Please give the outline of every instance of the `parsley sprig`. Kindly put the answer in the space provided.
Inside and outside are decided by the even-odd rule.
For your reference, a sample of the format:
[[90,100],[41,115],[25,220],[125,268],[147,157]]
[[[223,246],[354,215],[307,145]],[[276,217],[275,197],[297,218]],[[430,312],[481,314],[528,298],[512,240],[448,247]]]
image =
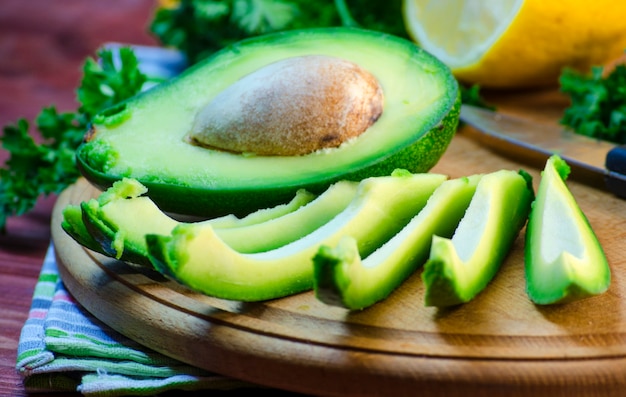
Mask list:
[[0,171],[0,231],[5,232],[8,217],[23,215],[34,207],[39,197],[59,193],[78,178],[79,174],[75,161],[75,151],[81,142],[93,116],[103,110],[137,94],[148,79],[139,69],[137,60],[131,48],[121,48],[119,52],[119,66],[115,62],[112,50],[103,49],[98,52],[99,63],[90,57],[84,63],[82,80],[77,92],[77,98],[80,105],[76,112],[59,113],[54,106],[44,108],[34,122],[40,138],[37,142],[30,133],[30,123],[24,119],[18,120],[15,124],[4,127],[4,133],[0,138],[3,147],[10,155]]
[[583,74],[570,69],[565,69],[560,78],[561,91],[569,96],[571,103],[565,111],[560,123],[570,127],[576,132],[580,134],[621,144],[626,144],[626,65],[620,64],[615,67],[606,77],[603,67],[597,66],[592,69],[590,74]]

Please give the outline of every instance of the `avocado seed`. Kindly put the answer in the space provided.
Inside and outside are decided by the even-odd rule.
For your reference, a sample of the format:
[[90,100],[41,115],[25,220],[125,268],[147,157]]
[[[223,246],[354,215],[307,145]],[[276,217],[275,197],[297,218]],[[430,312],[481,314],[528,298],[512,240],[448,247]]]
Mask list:
[[334,57],[313,55],[289,58],[270,64],[242,78],[224,90],[198,112],[189,136],[191,141],[199,145],[238,153],[249,153],[259,155],[293,156],[307,154],[321,149],[337,147],[347,141],[360,135],[381,116],[383,108],[383,92],[376,78],[371,74],[354,63]]

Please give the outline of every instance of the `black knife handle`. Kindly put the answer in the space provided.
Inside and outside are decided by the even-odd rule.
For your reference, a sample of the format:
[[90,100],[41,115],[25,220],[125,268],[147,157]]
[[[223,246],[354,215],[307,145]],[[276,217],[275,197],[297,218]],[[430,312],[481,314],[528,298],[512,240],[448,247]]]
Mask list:
[[607,155],[605,165],[607,169],[607,173],[605,177],[606,187],[613,193],[619,197],[626,198],[626,145],[620,145],[610,150]]

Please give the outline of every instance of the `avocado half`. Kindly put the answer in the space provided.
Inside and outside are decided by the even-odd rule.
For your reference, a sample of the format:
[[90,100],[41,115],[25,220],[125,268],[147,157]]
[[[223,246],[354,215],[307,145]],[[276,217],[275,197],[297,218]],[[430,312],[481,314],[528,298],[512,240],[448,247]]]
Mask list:
[[[249,39],[229,46],[170,81],[145,92],[96,116],[83,144],[77,149],[77,164],[82,173],[92,184],[104,189],[125,177],[137,179],[148,188],[149,196],[163,211],[201,216],[240,215],[288,201],[300,188],[319,193],[338,180],[359,180],[372,176],[388,175],[398,167],[416,173],[430,170],[445,151],[456,130],[460,107],[458,83],[445,65],[410,41],[378,32],[349,28],[325,28],[283,32]],[[198,146],[186,139],[197,113],[222,91],[245,76],[267,65],[287,58],[308,55],[322,55],[336,57],[355,63],[376,77],[384,93],[383,114],[360,136],[338,147],[295,156],[252,156]]]

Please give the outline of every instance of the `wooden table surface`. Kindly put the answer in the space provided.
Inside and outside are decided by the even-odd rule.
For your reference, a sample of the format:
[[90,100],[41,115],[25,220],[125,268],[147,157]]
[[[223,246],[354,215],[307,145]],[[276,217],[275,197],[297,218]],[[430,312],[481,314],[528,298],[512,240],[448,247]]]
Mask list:
[[[0,10],[0,125],[4,126],[21,118],[34,119],[44,106],[56,105],[60,111],[72,111],[76,110],[75,93],[82,75],[81,67],[86,57],[93,56],[102,44],[109,41],[142,44],[156,44],[156,40],[148,34],[147,23],[152,14],[154,0],[116,0],[98,1],[76,0],[3,0]],[[50,215],[55,196],[42,200],[30,215],[8,220],[8,234],[0,236],[0,396],[27,396],[15,369],[17,344],[22,326],[27,317],[33,291],[50,239]],[[0,149],[0,160],[3,164],[8,154]]]

